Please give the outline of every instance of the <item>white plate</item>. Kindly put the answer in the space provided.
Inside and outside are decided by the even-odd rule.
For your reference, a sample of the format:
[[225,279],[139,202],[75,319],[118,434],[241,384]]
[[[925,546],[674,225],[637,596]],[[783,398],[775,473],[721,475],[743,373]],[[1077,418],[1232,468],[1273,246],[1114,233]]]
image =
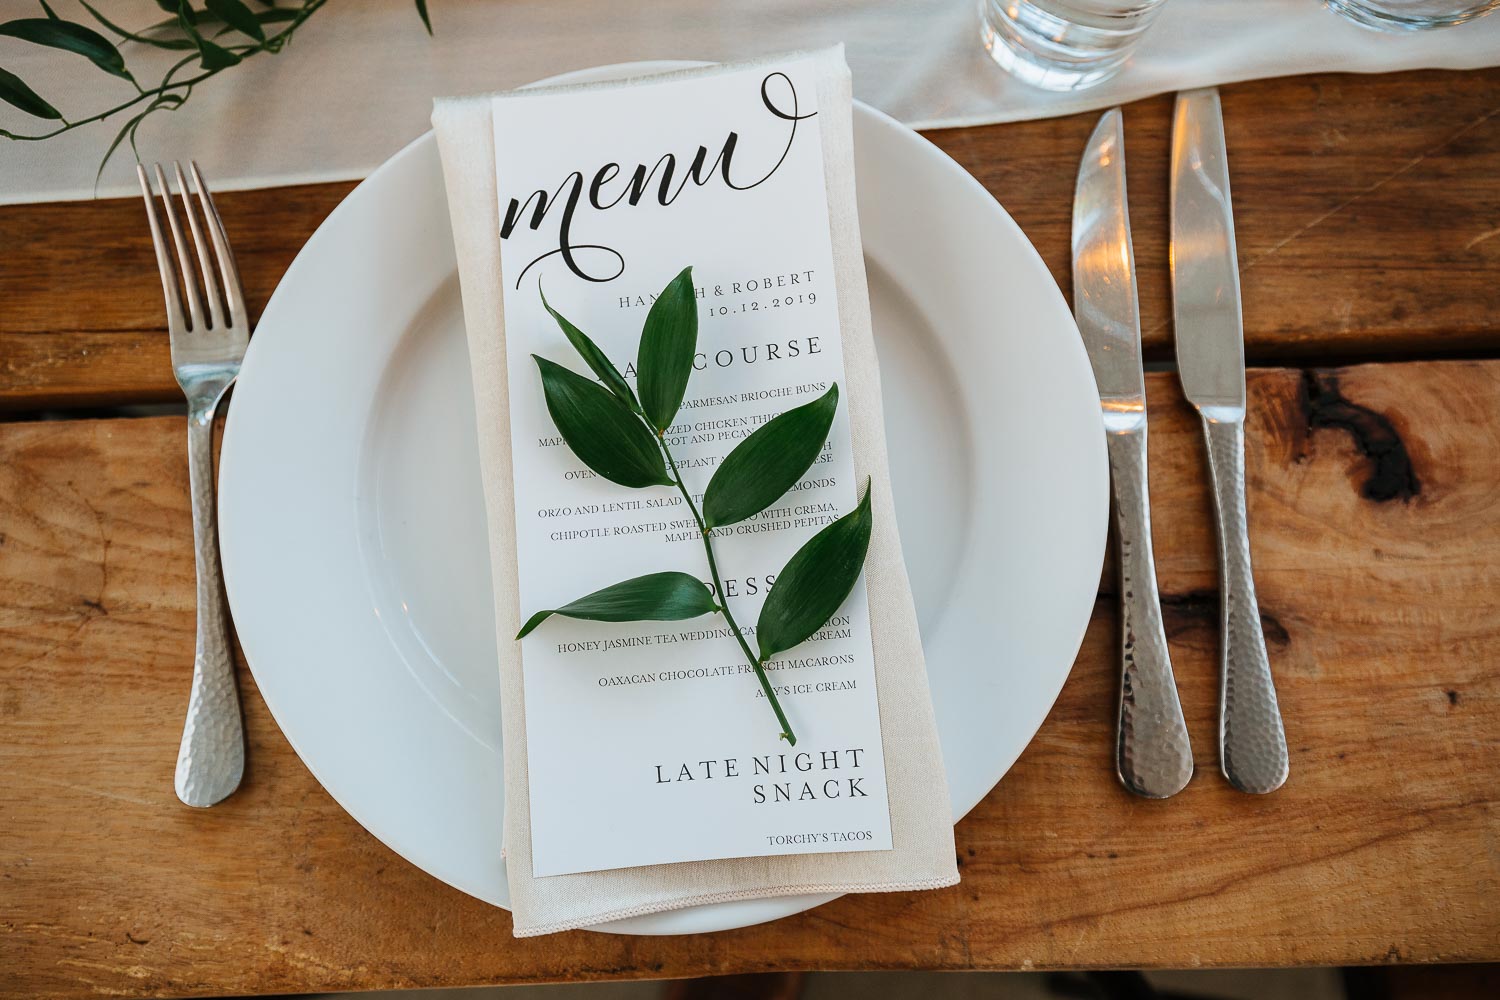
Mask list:
[[[220,468],[220,546],[237,633],[266,703],[300,757],[341,806],[394,851],[439,879],[498,906],[509,905],[501,842],[503,799],[496,644],[471,394],[455,262],[436,144],[430,132],[401,151],[357,187],[312,236],[279,285],[250,344],[229,414]],[[1067,677],[1096,595],[1106,529],[1107,471],[1095,384],[1072,317],[1047,269],[1017,226],[976,181],[934,146],[890,118],[857,104],[854,119],[859,204],[883,382],[898,516],[924,639],[956,821],[994,786],[1034,735]],[[724,930],[784,916],[834,898],[824,895],[734,902],[616,922],[607,929],[639,934]],[[601,78],[664,68],[660,63],[588,71],[568,78]]]

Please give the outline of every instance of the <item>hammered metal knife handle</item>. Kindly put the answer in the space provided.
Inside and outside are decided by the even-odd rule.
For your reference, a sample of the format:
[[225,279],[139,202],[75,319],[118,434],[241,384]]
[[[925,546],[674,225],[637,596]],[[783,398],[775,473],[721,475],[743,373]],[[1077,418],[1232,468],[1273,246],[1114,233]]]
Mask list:
[[228,632],[228,617],[217,539],[212,447],[213,405],[190,413],[188,439],[190,492],[194,534],[196,576],[197,630],[194,670],[188,711],[176,766],[175,787],[179,799],[189,806],[208,807],[222,800],[238,788],[244,769],[243,723]]
[[1243,416],[1221,418],[1205,412],[1203,416],[1218,533],[1221,591],[1220,759],[1224,775],[1235,788],[1248,793],[1268,793],[1280,787],[1289,775],[1288,750],[1263,634],[1251,568],[1245,490]]
[[1117,773],[1125,787],[1137,795],[1163,799],[1180,791],[1192,777],[1194,765],[1189,740],[1169,657],[1154,567],[1148,493],[1146,435],[1144,425],[1127,432],[1111,432],[1107,436],[1113,488],[1115,524],[1118,544],[1121,616],[1121,681],[1116,752]]

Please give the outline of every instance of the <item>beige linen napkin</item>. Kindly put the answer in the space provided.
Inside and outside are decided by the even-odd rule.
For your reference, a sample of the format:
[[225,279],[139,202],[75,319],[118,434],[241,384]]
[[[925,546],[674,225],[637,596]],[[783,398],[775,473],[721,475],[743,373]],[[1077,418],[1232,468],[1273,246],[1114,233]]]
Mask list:
[[[913,605],[894,515],[878,378],[854,189],[850,76],[840,46],[819,52],[818,100],[856,472],[871,479],[875,523],[866,568],[893,844],[891,851],[780,856],[682,863],[533,878],[521,647],[513,638],[521,623],[515,555],[511,447],[494,146],[490,96],[437,100],[432,119],[439,143],[457,254],[475,397],[482,476],[488,522],[500,658],[505,776],[505,848],[516,937],[535,936],[621,918],[709,903],[790,894],[914,890],[948,886],[958,882],[948,794]],[[674,73],[693,77],[776,63],[771,59]]]

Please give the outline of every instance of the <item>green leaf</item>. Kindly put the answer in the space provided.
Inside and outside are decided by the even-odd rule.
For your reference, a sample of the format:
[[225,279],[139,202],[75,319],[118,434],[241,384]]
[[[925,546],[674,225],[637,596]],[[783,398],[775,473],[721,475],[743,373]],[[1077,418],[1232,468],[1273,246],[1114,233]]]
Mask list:
[[[158,38],[129,31],[112,22],[86,0],[79,0],[82,6],[101,24],[122,38],[162,49],[175,50],[195,49],[196,45],[190,40],[185,38]],[[175,26],[177,21],[168,22]]]
[[634,578],[610,586],[578,599],[560,608],[541,611],[531,616],[516,636],[518,640],[525,637],[550,616],[559,615],[576,619],[611,622],[644,621],[672,621],[693,618],[718,610],[709,587],[701,581],[687,574],[678,572],[663,572]]
[[293,21],[299,16],[297,12],[289,9],[273,8],[256,14],[257,19],[262,23],[279,23]]
[[542,294],[544,307],[557,323],[569,341],[592,371],[616,397],[634,412],[641,412],[639,403],[630,387],[611,361],[593,341],[563,316],[553,309]]
[[0,99],[22,111],[35,117],[52,120],[61,120],[63,115],[37,94],[18,77],[0,67]]
[[217,71],[238,64],[241,60],[241,56],[206,39],[199,37],[197,43],[201,58],[200,63],[203,69],[209,71]]
[[27,18],[0,23],[0,34],[13,37],[36,44],[68,51],[85,56],[99,68],[112,75],[126,79],[131,79],[121,54],[108,39],[89,28],[72,22],[48,18]]
[[703,515],[708,528],[737,523],[761,512],[779,499],[807,473],[823,448],[838,405],[838,389],[836,383],[819,399],[780,414],[740,442],[716,469],[706,489],[703,504]]
[[825,625],[848,597],[860,575],[868,549],[872,525],[869,485],[867,480],[865,495],[855,510],[823,528],[798,550],[777,577],[762,607],[757,629],[761,663],[803,642]]
[[55,20],[61,20],[49,4],[44,0],[39,0],[41,6],[48,17],[49,18]]
[[543,358],[533,355],[540,369],[547,408],[557,428],[576,456],[595,473],[617,484],[633,488],[672,484],[655,438],[645,424],[614,395],[596,382]]
[[415,0],[416,9],[429,35],[433,34],[432,26],[429,17],[426,0]]
[[259,41],[265,41],[265,34],[255,14],[239,0],[205,0],[205,7],[210,12],[238,31]]
[[[208,12],[194,9],[188,0],[156,0],[156,5],[165,12],[173,15],[176,22],[186,25],[195,25],[210,16]],[[161,25],[154,25],[151,27],[158,27]],[[173,22],[164,22],[169,24]]]
[[176,16],[173,20],[149,26],[146,30],[151,31],[170,27],[174,22],[181,32],[201,50],[202,36],[196,26],[201,19],[201,12],[194,10],[186,0],[171,4],[169,0],[158,0],[158,6],[165,10],[175,12]]
[[[199,53],[200,66],[206,71],[215,72],[231,67],[242,61],[242,56],[204,37],[196,26],[199,22],[215,15],[210,11],[195,11],[187,0],[179,0],[176,7],[178,23],[183,33],[193,41]],[[158,0],[159,4],[164,4],[166,0]]]
[[646,417],[659,430],[664,431],[671,425],[680,407],[693,366],[697,343],[698,313],[690,266],[678,274],[666,287],[653,304],[646,319],[639,347],[637,369],[640,398]]

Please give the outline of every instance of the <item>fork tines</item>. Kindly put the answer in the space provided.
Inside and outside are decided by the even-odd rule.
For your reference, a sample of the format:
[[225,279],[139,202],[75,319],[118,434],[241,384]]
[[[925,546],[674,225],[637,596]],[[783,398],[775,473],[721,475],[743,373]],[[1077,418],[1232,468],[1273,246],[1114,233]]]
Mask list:
[[[242,337],[248,333],[247,316],[237,268],[215,204],[195,162],[188,165],[197,206],[196,211],[181,164],[173,162],[177,194],[191,234],[191,250],[181,224],[165,171],[159,163],[153,167],[172,247],[164,237],[148,170],[139,163],[137,169],[165,295],[169,330],[174,336],[187,331],[235,332]],[[197,257],[197,269],[192,266],[191,254]]]

